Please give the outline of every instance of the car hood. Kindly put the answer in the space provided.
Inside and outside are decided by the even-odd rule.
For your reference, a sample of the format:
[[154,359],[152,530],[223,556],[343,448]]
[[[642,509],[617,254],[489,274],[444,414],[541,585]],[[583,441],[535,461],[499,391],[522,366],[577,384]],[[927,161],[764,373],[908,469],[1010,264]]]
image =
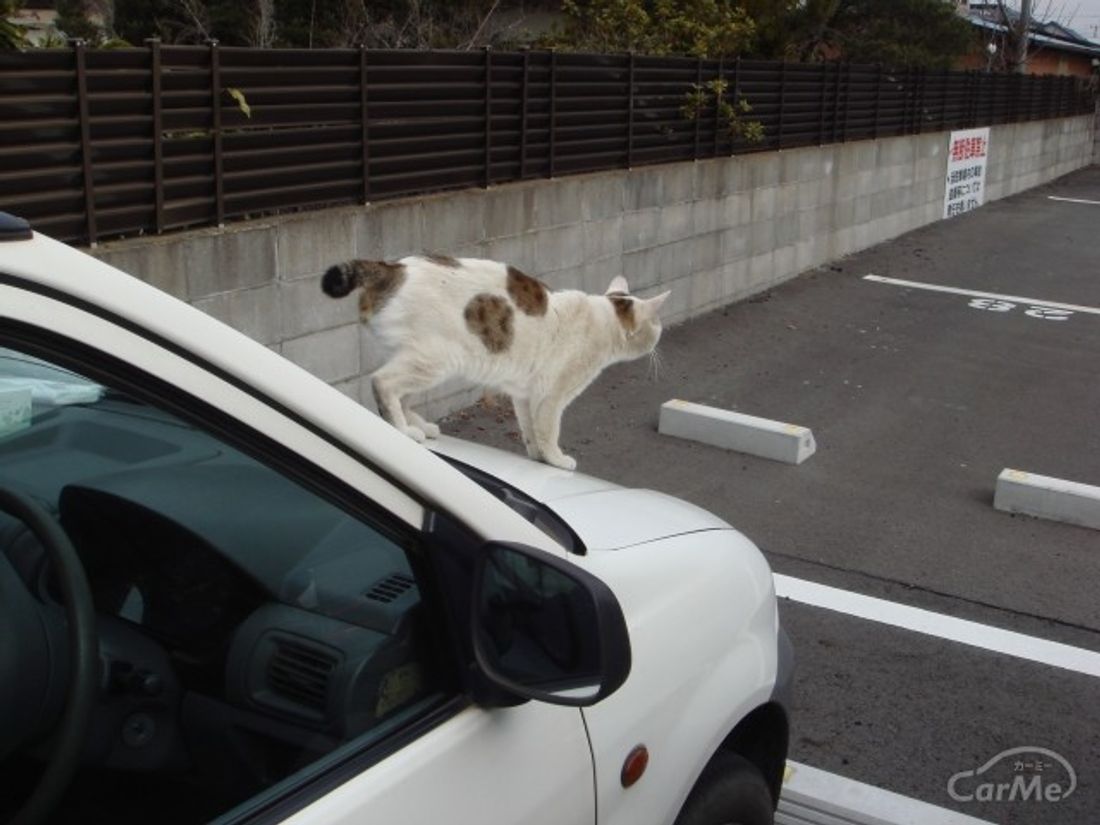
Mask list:
[[626,488],[605,480],[552,467],[520,455],[449,437],[442,437],[431,444],[433,451],[476,468],[503,481],[550,508],[576,532],[588,550],[616,550],[673,536],[708,530],[729,530],[731,526],[707,511],[674,497],[651,490]]

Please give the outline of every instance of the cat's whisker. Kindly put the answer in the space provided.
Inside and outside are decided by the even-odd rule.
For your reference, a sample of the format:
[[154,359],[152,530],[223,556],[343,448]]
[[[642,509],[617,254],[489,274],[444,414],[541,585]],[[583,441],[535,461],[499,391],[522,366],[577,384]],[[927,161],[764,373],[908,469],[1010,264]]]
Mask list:
[[659,382],[663,363],[662,357],[659,350],[656,348],[650,352],[649,365],[647,371],[647,379],[651,380],[655,383]]

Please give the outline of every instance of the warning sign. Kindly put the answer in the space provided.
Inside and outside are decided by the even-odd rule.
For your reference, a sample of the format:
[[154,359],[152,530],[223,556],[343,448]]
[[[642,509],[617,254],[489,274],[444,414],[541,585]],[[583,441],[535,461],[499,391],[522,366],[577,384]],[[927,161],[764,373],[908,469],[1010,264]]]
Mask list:
[[990,128],[985,128],[951,132],[947,161],[946,185],[944,205],[944,218],[952,218],[981,206],[984,201],[984,186],[989,147]]

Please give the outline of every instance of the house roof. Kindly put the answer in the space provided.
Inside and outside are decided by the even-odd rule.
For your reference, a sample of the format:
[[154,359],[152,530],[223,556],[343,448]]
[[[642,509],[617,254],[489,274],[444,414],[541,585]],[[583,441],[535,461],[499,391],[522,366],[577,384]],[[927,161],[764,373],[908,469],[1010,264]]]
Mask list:
[[[1046,48],[1100,57],[1100,43],[1091,40],[1073,29],[1054,21],[1046,21],[1032,20],[1029,27],[1029,41]],[[1003,7],[998,2],[985,4],[972,4],[964,15],[973,26],[993,31],[1006,32],[1005,16],[1011,24],[1018,24],[1020,20],[1019,10]]]

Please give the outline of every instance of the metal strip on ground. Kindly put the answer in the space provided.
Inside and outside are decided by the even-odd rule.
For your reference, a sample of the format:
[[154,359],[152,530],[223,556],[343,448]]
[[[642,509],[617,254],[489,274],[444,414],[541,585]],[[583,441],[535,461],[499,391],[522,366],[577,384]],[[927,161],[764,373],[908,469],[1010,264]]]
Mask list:
[[835,611],[908,630],[1059,668],[1100,678],[1100,653],[926,610],[782,575],[775,574],[776,596],[805,604]]
[[788,761],[788,770],[775,819],[776,825],[995,825],[982,820],[798,763]]
[[903,287],[973,297],[1006,301],[1021,304],[1025,304],[1091,314],[1100,315],[1100,308],[1015,296],[952,287],[880,276],[869,274],[864,276],[864,280]]

